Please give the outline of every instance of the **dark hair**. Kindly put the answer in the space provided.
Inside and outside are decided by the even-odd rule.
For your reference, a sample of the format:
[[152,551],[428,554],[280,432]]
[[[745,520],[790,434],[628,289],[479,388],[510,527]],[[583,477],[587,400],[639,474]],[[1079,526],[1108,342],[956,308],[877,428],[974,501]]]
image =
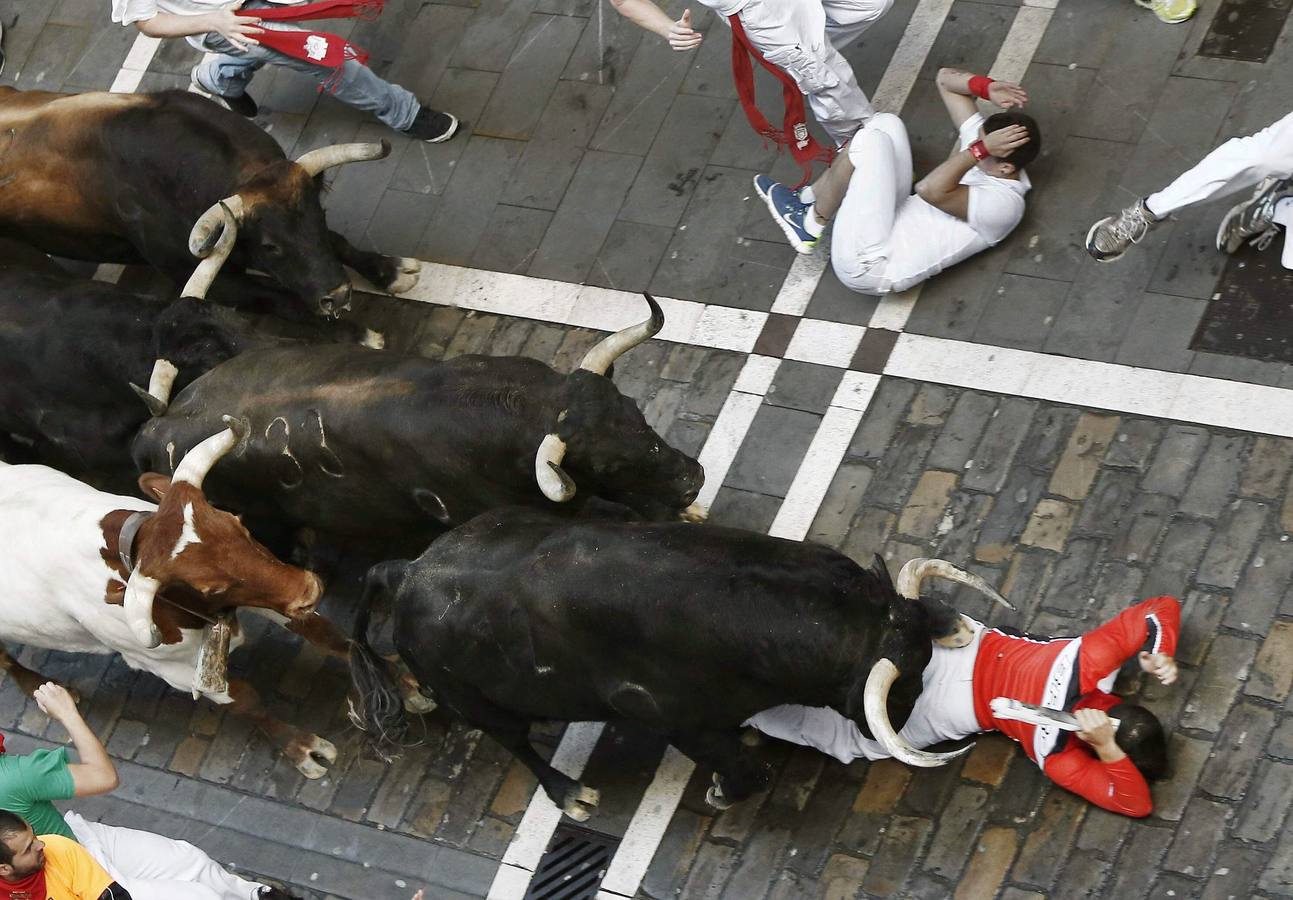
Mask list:
[[1002,158],[1021,170],[1036,158],[1041,149],[1041,133],[1037,122],[1030,116],[1024,113],[1012,110],[993,114],[986,119],[983,126],[985,134],[1014,125],[1024,126],[1028,133],[1028,142],[1018,147]]
[[23,834],[29,827],[27,822],[20,816],[10,811],[0,809],[0,864],[12,865],[14,856],[13,852],[7,842],[10,836],[16,834]]
[[1118,745],[1147,780],[1152,782],[1163,778],[1168,774],[1167,741],[1163,727],[1155,715],[1146,708],[1131,703],[1121,703],[1109,711],[1110,717],[1121,720],[1114,737]]

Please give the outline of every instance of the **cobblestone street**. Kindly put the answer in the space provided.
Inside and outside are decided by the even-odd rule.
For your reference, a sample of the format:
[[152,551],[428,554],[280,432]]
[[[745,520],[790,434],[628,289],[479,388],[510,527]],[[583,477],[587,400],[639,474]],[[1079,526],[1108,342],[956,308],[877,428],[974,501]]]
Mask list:
[[[940,769],[913,769],[892,761],[848,764],[770,740],[765,749],[777,772],[771,790],[718,815],[704,802],[710,776],[637,727],[544,726],[537,741],[603,794],[588,827],[622,843],[599,900],[854,898],[1293,898],[1293,468],[1293,371],[1288,363],[1199,349],[1195,336],[1223,282],[1256,253],[1226,259],[1211,248],[1223,203],[1184,211],[1115,265],[1097,265],[1080,246],[1088,225],[1163,184],[1225,138],[1254,131],[1288,111],[1293,69],[1287,24],[1263,61],[1202,55],[1213,21],[1252,13],[1253,3],[1205,0],[1191,24],[1168,27],[1127,0],[902,0],[846,54],[878,109],[900,112],[912,135],[918,176],[943,157],[954,138],[932,82],[938,65],[953,64],[1023,81],[1046,139],[1025,221],[1008,240],[913,291],[881,301],[845,290],[821,257],[797,257],[751,192],[756,172],[796,180],[793,162],[761,144],[736,104],[723,25],[697,3],[691,13],[708,38],[697,53],[675,53],[619,18],[606,0],[388,0],[381,19],[333,28],[372,52],[373,69],[465,119],[467,132],[442,145],[414,142],[337,103],[288,71],[264,70],[253,83],[262,125],[293,155],[338,141],[391,139],[388,159],[340,169],[325,200],[331,224],[362,247],[425,259],[421,285],[406,298],[358,294],[354,317],[387,337],[387,351],[445,358],[474,353],[532,356],[568,372],[607,330],[642,317],[640,290],[666,298],[667,330],[615,363],[615,380],[668,442],[705,463],[710,522],[829,544],[865,565],[879,552],[894,572],[911,557],[940,556],[984,576],[1019,607],[1013,614],[968,591],[934,593],[974,617],[1041,635],[1076,635],[1143,598],[1169,594],[1182,601],[1181,680],[1168,689],[1125,670],[1117,686],[1154,709],[1171,731],[1171,778],[1154,786],[1154,815],[1137,821],[1104,812],[1053,786],[1010,740],[985,735],[966,757]],[[422,744],[389,763],[376,757],[346,718],[346,668],[264,619],[242,617],[250,639],[231,664],[264,692],[270,711],[335,742],[341,754],[325,778],[308,782],[246,723],[110,658],[23,649],[21,662],[77,688],[87,718],[120,766],[123,786],[109,797],[73,804],[85,816],[188,840],[238,868],[284,881],[314,899],[519,898],[550,833],[536,812],[550,807],[527,770],[490,739],[432,714]],[[107,0],[0,0],[7,63],[0,85],[64,91],[184,89],[199,53],[180,39],[149,46],[110,20]],[[10,679],[0,680],[0,725],[14,753],[66,739]],[[335,576],[323,611],[349,629],[360,569],[351,564]],[[150,274],[129,268],[120,282],[151,286]],[[760,76],[761,96],[770,110],[773,82]]]

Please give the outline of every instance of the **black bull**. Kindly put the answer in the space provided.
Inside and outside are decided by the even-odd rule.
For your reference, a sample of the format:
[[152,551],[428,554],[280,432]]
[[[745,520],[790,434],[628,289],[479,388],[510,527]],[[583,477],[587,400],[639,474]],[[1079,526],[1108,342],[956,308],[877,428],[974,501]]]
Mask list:
[[651,298],[651,319],[609,336],[589,352],[578,370],[565,375],[538,361],[519,357],[463,356],[444,362],[344,346],[276,349],[246,353],[200,377],[174,399],[165,415],[146,424],[133,445],[138,467],[166,471],[226,413],[246,421],[250,436],[213,471],[206,486],[214,500],[263,522],[310,528],[323,536],[383,549],[383,556],[418,553],[431,537],[488,509],[514,504],[578,510],[592,496],[624,504],[653,519],[677,514],[693,502],[703,482],[703,468],[694,460],[666,444],[648,425],[639,408],[604,375],[617,356],[658,331],[664,318]]
[[[544,763],[528,742],[528,727],[536,720],[593,721],[627,719],[642,723],[721,777],[710,799],[737,801],[766,786],[768,773],[741,739],[742,725],[753,714],[783,704],[829,706],[848,716],[898,758],[916,765],[939,765],[958,754],[930,754],[912,749],[895,731],[912,711],[933,641],[960,647],[972,636],[952,608],[919,597],[921,579],[932,574],[972,586],[1006,602],[982,580],[939,560],[914,560],[903,567],[896,590],[881,560],[868,570],[832,549],[725,528],[684,524],[562,520],[534,511],[512,509],[488,513],[436,540],[416,561],[381,563],[370,571],[366,600],[393,591],[395,644],[401,658],[440,703],[499,741],[533,771],[552,801],[576,818],[585,818],[597,795]],[[381,736],[399,735],[403,724],[398,702],[367,647],[367,601],[356,627],[352,664],[367,731]]]
[[196,250],[219,221],[218,201],[225,200],[237,219],[241,234],[232,264],[266,272],[317,312],[333,314],[349,304],[350,288],[343,262],[380,287],[396,292],[410,289],[417,279],[415,262],[358,250],[326,226],[320,199],[320,173],[333,166],[387,155],[389,144],[351,144],[320,148],[289,162],[274,138],[248,120],[190,92],[170,91],[154,94],[90,93],[71,95],[0,88],[0,235],[31,243],[44,251],[68,258],[117,263],[147,262],[181,282],[192,268],[191,248]]
[[236,231],[230,229],[222,236],[219,248],[201,264],[178,297],[155,298],[114,285],[73,277],[41,255],[6,246],[0,249],[0,450],[10,462],[40,462],[117,493],[131,491],[136,477],[128,449],[135,433],[151,416],[130,385],[149,386],[159,358],[172,367],[176,389],[227,358],[253,348],[354,338],[360,330],[344,322],[330,323],[317,319],[293,323],[214,305],[202,299]]

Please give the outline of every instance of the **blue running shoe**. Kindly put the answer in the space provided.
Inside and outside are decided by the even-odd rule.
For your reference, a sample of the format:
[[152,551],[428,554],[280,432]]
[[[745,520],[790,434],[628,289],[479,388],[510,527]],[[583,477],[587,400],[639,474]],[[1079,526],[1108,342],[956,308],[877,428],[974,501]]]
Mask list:
[[755,189],[794,248],[801,253],[808,254],[814,251],[820,236],[814,236],[805,228],[806,216],[810,214],[811,206],[802,202],[795,191],[765,175],[756,175],[753,181]]

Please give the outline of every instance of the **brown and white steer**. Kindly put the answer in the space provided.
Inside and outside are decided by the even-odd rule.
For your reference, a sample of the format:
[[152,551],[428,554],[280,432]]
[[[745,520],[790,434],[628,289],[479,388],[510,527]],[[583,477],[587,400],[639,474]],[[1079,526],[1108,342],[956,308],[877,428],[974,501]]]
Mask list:
[[[0,639],[65,651],[120,653],[131,667],[151,672],[177,689],[204,695],[255,721],[306,777],[319,778],[337,755],[333,744],[270,717],[249,683],[224,679],[222,638],[241,642],[233,609],[252,606],[299,621],[313,613],[323,588],[316,575],[280,562],[250,536],[237,517],[208,504],[201,485],[209,469],[239,441],[230,428],[193,447],[171,477],[151,472],[140,477],[140,486],[160,503],[104,493],[46,466],[0,464],[0,564],[7,580],[0,602]],[[45,679],[22,666],[0,648],[0,664],[29,695]]]

